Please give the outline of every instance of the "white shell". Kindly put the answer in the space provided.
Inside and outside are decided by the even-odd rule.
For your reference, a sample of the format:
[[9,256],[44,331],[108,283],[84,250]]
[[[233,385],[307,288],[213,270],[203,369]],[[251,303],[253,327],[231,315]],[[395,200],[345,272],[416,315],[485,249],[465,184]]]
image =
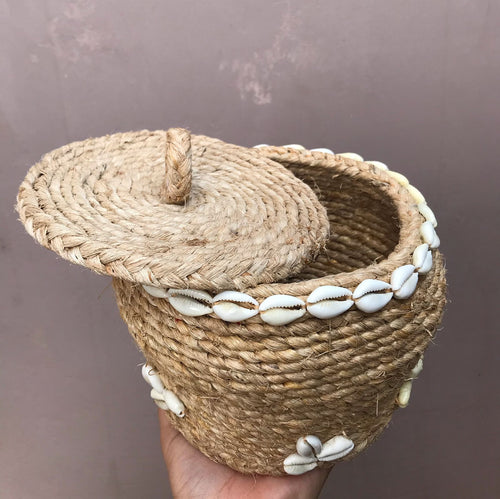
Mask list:
[[254,148],[258,148],[267,147],[270,145],[268,144],[259,144],[254,146],[252,147]]
[[419,211],[423,217],[433,225],[433,227],[437,227],[437,220],[433,212],[429,206],[424,202],[425,203],[420,203],[418,206]]
[[147,293],[155,297],[160,298],[167,298],[168,296],[168,291],[165,289],[149,285],[147,285],[143,284],[142,286]]
[[313,291],[309,296],[307,300],[307,309],[310,314],[321,319],[327,319],[335,317],[347,311],[354,303],[352,299],[340,300],[338,298],[347,297],[345,296],[352,297],[352,292],[346,288],[335,286],[320,286]]
[[433,246],[430,247],[434,249],[435,249],[439,247],[440,245],[440,239],[437,234],[436,232],[435,235]]
[[332,438],[323,445],[318,437],[309,434],[308,436],[299,438],[296,445],[298,454],[293,454],[287,457],[284,461],[284,469],[286,473],[293,475],[299,475],[316,468],[318,461],[327,462],[342,458],[350,452],[354,447],[354,443],[349,439],[341,435]]
[[160,393],[164,390],[164,386],[162,381],[157,372],[149,365],[146,362],[142,367],[141,371],[143,378],[155,391]]
[[350,152],[344,152],[346,153],[342,153],[338,154],[339,156],[350,159],[358,161],[363,161],[363,157],[360,155],[356,153]]
[[418,282],[418,274],[419,273],[415,272],[408,278],[398,291],[395,291],[394,294],[395,298],[402,300],[407,299],[412,296],[416,289]]
[[425,199],[423,195],[417,188],[412,185],[408,185],[407,188],[411,195],[417,204],[420,204],[425,203]]
[[334,153],[331,149],[325,148],[315,148],[310,150],[316,152],[321,152],[331,154],[333,155]]
[[180,417],[184,417],[185,413],[184,414],[185,408],[183,404],[179,399],[172,391],[165,389],[159,392],[153,388],[150,393],[151,398],[153,399],[157,406],[164,410],[169,410],[173,412]]
[[399,406],[399,407],[404,408],[408,405],[410,398],[412,386],[412,380],[404,382],[399,391],[396,401]]
[[394,293],[390,293],[368,294],[359,299],[355,301],[357,308],[361,310],[366,313],[373,313],[382,309],[391,299]]
[[213,310],[216,315],[223,320],[229,322],[240,322],[245,320],[258,314],[259,313],[258,309],[248,309],[231,302],[221,302],[213,306]]
[[163,410],[169,410],[167,403],[166,403],[162,394],[157,392],[156,390],[152,389],[150,393],[150,395],[153,400],[157,406]]
[[[227,322],[240,322],[258,314],[258,302],[252,297],[245,293],[234,291],[223,291],[215,296],[213,299],[213,310],[216,315]],[[238,303],[244,303],[251,304],[253,308],[248,308],[238,305]]]
[[168,409],[181,418],[185,416],[185,408],[183,404],[179,399],[172,391],[165,389],[163,392],[163,397],[168,407]]
[[150,392],[150,395],[153,400],[158,401],[164,401],[164,398],[162,394],[164,392],[159,392],[153,388],[152,388]]
[[274,295],[267,298],[260,304],[259,310],[262,320],[267,323],[275,326],[288,324],[301,317],[305,314],[305,303],[300,299],[296,297],[288,295]]
[[322,445],[320,439],[313,435],[308,435],[304,437],[301,437],[297,440],[296,447],[298,454],[305,457],[310,457],[316,455],[320,453],[322,449]]
[[388,169],[388,168],[386,164],[379,161],[366,161],[366,163],[368,163],[382,170],[387,171]]
[[408,299],[414,292],[418,282],[418,275],[415,271],[415,265],[404,265],[394,270],[391,276],[391,284],[394,295],[397,299]]
[[424,242],[428,244],[432,249],[438,248],[440,244],[440,241],[431,222],[427,221],[421,225],[420,229],[420,233]]
[[190,289],[169,289],[168,296],[170,304],[179,312],[184,315],[195,317],[205,315],[211,313],[212,309],[211,305],[212,301],[212,297],[205,291]]
[[169,409],[166,403],[162,400],[154,400],[154,403],[161,409],[166,411],[169,410]]
[[385,291],[391,289],[390,284],[374,279],[366,279],[359,284],[354,291],[353,296],[357,308],[367,313],[372,313],[377,311],[384,307],[391,299],[394,293]]
[[284,470],[287,474],[294,475],[300,475],[307,472],[312,470],[317,467],[317,461],[315,457],[308,457],[302,456],[298,454],[293,454],[284,459]]
[[383,281],[372,279],[366,279],[358,285],[353,293],[353,298],[357,299],[368,293],[387,290],[387,289],[391,289],[391,286],[387,283]]
[[299,144],[288,144],[283,146],[283,147],[290,148],[297,150],[305,150],[305,147]]
[[412,265],[405,265],[395,269],[392,273],[391,278],[391,286],[393,291],[399,290],[407,280],[408,280],[415,270],[415,267]]
[[317,455],[318,461],[330,461],[338,459],[346,455],[351,452],[354,447],[353,441],[345,437],[340,435],[341,436],[336,436],[324,443],[321,453]]
[[417,378],[420,373],[422,372],[423,368],[423,355],[418,361],[413,369],[412,368],[411,374],[411,378],[413,379]]
[[417,270],[419,274],[425,274],[429,272],[432,267],[432,253],[429,249],[429,244],[425,243],[416,248],[413,254],[413,264]]
[[407,187],[409,185],[409,181],[408,180],[405,176],[397,172],[390,170],[388,170],[387,173],[392,177],[401,185],[405,187]]

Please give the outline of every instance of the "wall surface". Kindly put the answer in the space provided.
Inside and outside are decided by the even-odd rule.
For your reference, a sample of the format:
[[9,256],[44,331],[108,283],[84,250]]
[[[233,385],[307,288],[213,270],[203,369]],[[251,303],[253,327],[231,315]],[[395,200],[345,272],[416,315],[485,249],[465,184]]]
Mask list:
[[408,176],[424,193],[439,218],[439,232],[447,262],[450,299],[441,331],[427,354],[423,373],[415,384],[409,409],[398,411],[382,438],[358,458],[333,469],[323,493],[323,498],[491,498],[500,496],[500,402],[495,371],[499,361],[498,308],[499,186],[500,64],[500,3],[491,1],[429,0],[414,2],[364,0],[264,1],[188,1],[0,0],[0,496],[5,499],[34,498],[168,498],[169,485],[160,451],[156,413],[138,369],[142,360],[117,312],[109,280],[69,264],[35,244],[17,220],[13,207],[17,189],[27,170],[44,153],[68,142],[113,132],[178,126],[243,145],[301,143],[308,147],[331,147],[338,152],[354,150],[369,159],[378,159]]

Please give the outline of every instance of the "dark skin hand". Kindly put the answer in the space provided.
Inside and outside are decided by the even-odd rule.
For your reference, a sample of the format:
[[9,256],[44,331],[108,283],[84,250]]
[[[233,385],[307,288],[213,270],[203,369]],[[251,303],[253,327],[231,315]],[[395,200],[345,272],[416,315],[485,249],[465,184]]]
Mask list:
[[316,469],[303,475],[277,477],[244,475],[231,469],[224,465],[213,462],[189,444],[181,434],[174,428],[163,410],[159,410],[159,418],[162,450],[168,473],[173,496],[179,499],[192,499],[196,498],[209,499],[213,498],[222,499],[229,498],[246,499],[261,498],[283,499],[287,498],[304,499],[317,498],[329,473],[329,469]]

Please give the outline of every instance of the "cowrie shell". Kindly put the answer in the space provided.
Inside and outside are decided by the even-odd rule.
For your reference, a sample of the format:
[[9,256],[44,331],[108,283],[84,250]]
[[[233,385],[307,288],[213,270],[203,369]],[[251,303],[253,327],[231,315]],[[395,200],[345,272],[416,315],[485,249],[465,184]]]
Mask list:
[[432,249],[438,248],[440,244],[440,241],[431,222],[427,221],[421,225],[420,229],[420,233],[424,242],[428,244]]
[[154,368],[148,364],[146,362],[142,367],[141,371],[143,379],[157,392],[161,393],[164,389],[163,383],[160,377]]
[[267,147],[270,145],[268,144],[259,144],[254,146],[252,147],[254,148],[258,148]]
[[359,284],[352,295],[354,299],[357,308],[367,313],[373,313],[383,308],[391,299],[394,292],[386,290],[391,290],[391,285],[380,280],[370,279],[366,279]]
[[314,456],[320,453],[322,449],[322,445],[320,439],[313,435],[308,435],[304,437],[301,437],[297,440],[296,447],[298,454],[305,457],[309,457]]
[[299,144],[288,144],[283,146],[283,147],[298,150],[305,150],[305,147]]
[[414,250],[413,257],[413,264],[420,275],[421,274],[425,274],[429,272],[432,267],[432,253],[429,249],[429,244],[425,243],[420,245]]
[[[348,310],[355,302],[349,298],[352,296],[352,292],[346,288],[335,286],[320,286],[313,291],[309,296],[307,300],[307,309],[310,314],[321,319],[329,319],[337,316]],[[350,297],[347,299],[341,300],[338,298],[343,298],[345,297]]]
[[399,290],[409,278],[416,268],[412,265],[405,265],[395,269],[392,273],[391,278],[391,286],[393,291]]
[[305,314],[305,303],[300,299],[296,297],[288,295],[274,295],[265,299],[260,305],[259,310],[262,320],[268,324],[277,326],[288,324],[301,317]]
[[418,282],[418,275],[415,271],[415,265],[404,265],[394,270],[391,276],[391,285],[394,295],[398,299],[408,299],[414,292]]
[[363,157],[360,155],[356,153],[350,152],[347,152],[338,154],[340,156],[344,158],[350,159],[358,161],[363,161]]
[[164,389],[160,392],[159,392],[153,388],[150,393],[151,398],[153,399],[157,406],[164,410],[169,410],[174,413],[179,417],[185,417],[185,408],[183,404],[175,394],[171,391],[167,389]]
[[421,204],[425,203],[425,199],[423,195],[417,188],[412,185],[408,185],[407,188],[414,200],[417,204]]
[[423,368],[423,356],[422,356],[414,367],[411,372],[411,378],[413,379],[417,378],[420,373],[422,372]]
[[233,291],[225,291],[216,295],[213,299],[213,303],[212,307],[215,314],[223,320],[230,322],[240,322],[256,315],[259,313],[258,308],[259,304],[254,298],[245,293]]
[[378,161],[366,161],[366,163],[370,164],[378,168],[378,169],[386,171],[390,169],[388,167],[385,163]]
[[168,297],[168,293],[165,289],[149,285],[142,284],[143,287],[146,292],[151,295],[158,298],[166,298]]
[[169,408],[167,404],[164,399],[162,394],[158,392],[153,388],[150,393],[150,395],[153,400],[157,406],[163,410],[169,410]]
[[420,203],[418,206],[419,211],[424,218],[432,224],[434,228],[437,227],[437,220],[433,212],[429,206],[424,202],[425,203]]
[[212,301],[212,297],[205,291],[190,289],[169,289],[168,294],[169,301],[173,308],[174,308],[179,312],[184,315],[195,317],[205,315],[211,313],[212,309],[211,305]]
[[334,437],[323,444],[322,452],[317,455],[318,461],[330,461],[338,459],[346,455],[351,452],[354,447],[354,443],[349,439],[341,435]]
[[408,405],[410,398],[412,386],[412,381],[410,380],[405,382],[404,382],[399,391],[396,401],[399,406],[399,407],[404,408]]
[[392,177],[401,185],[405,187],[409,186],[409,182],[407,178],[403,175],[397,172],[388,169],[387,173]]
[[300,475],[307,472],[312,470],[317,467],[317,461],[314,456],[308,457],[302,456],[298,454],[293,454],[284,459],[284,470],[287,474],[294,475]]
[[325,148],[315,148],[310,150],[316,152],[321,152],[331,154],[333,155],[334,153],[331,149]]
[[398,299],[403,300],[407,299],[412,296],[416,289],[418,282],[418,273],[416,272],[411,274],[411,275],[408,279],[402,286],[399,290],[394,292],[394,296]]
[[181,418],[185,416],[185,409],[184,405],[176,395],[172,391],[165,389],[162,394],[165,402],[167,405],[169,410]]

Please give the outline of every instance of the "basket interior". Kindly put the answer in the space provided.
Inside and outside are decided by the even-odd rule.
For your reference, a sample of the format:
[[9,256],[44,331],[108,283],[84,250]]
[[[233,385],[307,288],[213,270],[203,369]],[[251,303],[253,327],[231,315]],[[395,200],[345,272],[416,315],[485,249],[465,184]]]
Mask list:
[[330,237],[324,249],[317,259],[304,268],[301,273],[290,278],[287,282],[295,282],[323,277],[328,275],[349,272],[377,263],[388,257],[399,242],[399,219],[394,201],[374,181],[339,173],[330,167],[316,166],[312,168],[296,163],[282,163],[293,173],[312,188],[320,201],[327,209],[330,225]]

